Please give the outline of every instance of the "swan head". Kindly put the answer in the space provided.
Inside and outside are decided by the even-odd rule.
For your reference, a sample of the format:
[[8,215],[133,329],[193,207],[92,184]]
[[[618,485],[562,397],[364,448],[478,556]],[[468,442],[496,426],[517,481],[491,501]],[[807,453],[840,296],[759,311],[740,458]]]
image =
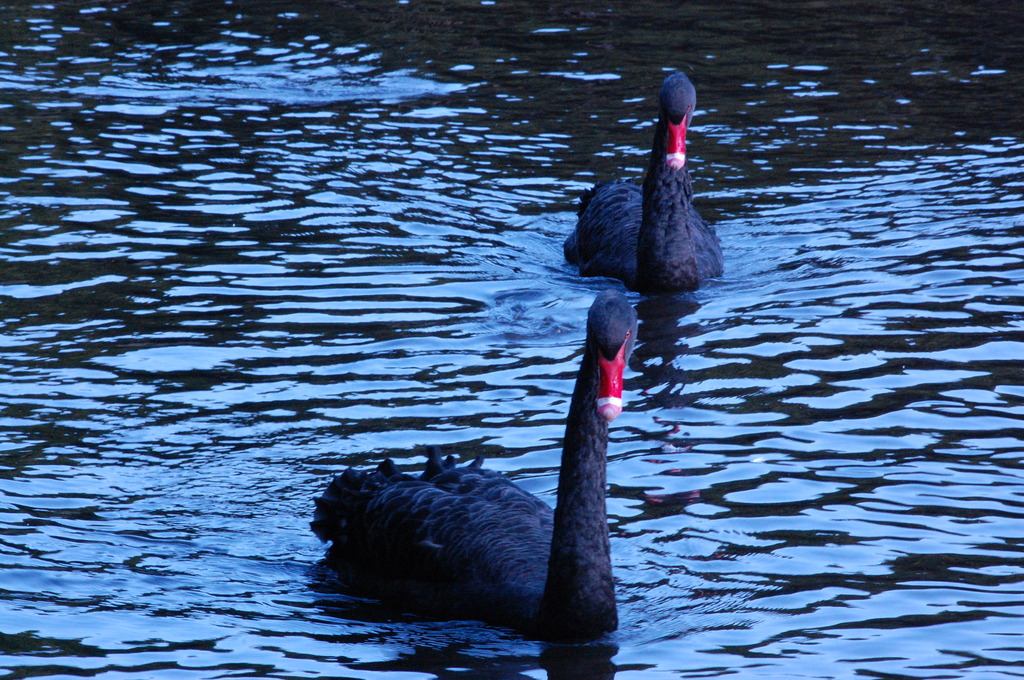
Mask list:
[[682,170],[686,163],[686,135],[696,104],[695,88],[685,74],[678,72],[665,77],[659,96],[661,117],[666,129],[665,163],[673,170]]
[[596,351],[598,374],[598,395],[596,405],[597,411],[606,422],[611,422],[622,413],[622,395],[624,371],[635,342],[637,330],[637,314],[623,294],[617,291],[605,291],[598,296],[591,307],[588,319],[588,342]]

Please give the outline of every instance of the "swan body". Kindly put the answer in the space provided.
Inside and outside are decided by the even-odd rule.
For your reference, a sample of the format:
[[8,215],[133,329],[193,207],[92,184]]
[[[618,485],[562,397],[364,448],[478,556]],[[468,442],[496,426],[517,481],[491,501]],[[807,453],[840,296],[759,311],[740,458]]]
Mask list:
[[333,543],[326,559],[354,591],[389,602],[405,610],[448,619],[475,619],[515,628],[535,638],[551,640],[591,640],[618,627],[605,502],[608,423],[621,412],[622,375],[636,336],[636,313],[620,292],[608,291],[597,297],[588,316],[587,339],[567,419],[555,510],[498,472],[485,469],[481,458],[459,467],[452,456],[443,459],[437,447],[430,448],[426,469],[419,475],[402,472],[388,459],[372,470],[349,469],[334,478],[317,502],[312,528],[322,540]]
[[648,167],[642,186],[620,180],[598,184],[583,195],[580,204],[576,228],[565,240],[563,248],[567,261],[577,265],[583,276],[605,276],[620,279],[631,289],[647,292],[662,292],[697,289],[703,279],[720,275],[724,269],[720,243],[714,228],[703,220],[692,203],[693,189],[686,163],[686,133],[696,105],[695,89],[683,73],[673,73],[665,79],[659,95],[660,111]]

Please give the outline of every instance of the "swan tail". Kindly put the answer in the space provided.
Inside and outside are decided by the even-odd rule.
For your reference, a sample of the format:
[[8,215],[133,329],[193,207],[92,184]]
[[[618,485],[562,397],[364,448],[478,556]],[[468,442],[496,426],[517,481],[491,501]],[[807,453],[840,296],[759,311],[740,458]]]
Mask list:
[[[386,487],[404,480],[412,480],[416,478],[401,471],[391,458],[387,458],[372,470],[359,470],[348,468],[334,477],[323,494],[315,500],[315,509],[311,527],[313,531],[321,541],[332,542],[343,549],[347,540],[349,524],[365,512],[366,505]],[[430,445],[427,449],[427,463],[423,472],[418,479],[427,482],[439,482],[448,481],[441,475],[457,469],[457,461],[454,455],[443,457],[439,447]],[[468,471],[479,472],[484,462],[482,456],[463,467]]]
[[321,541],[345,545],[349,522],[358,514],[375,492],[402,477],[402,473],[391,459],[386,459],[374,469],[361,471],[349,468],[334,477],[323,494],[315,500],[315,509],[311,527],[313,531]]
[[581,217],[596,194],[598,189],[605,183],[599,183],[587,189],[580,195],[578,208],[577,211],[577,217]]
[[319,539],[324,542],[338,542],[343,541],[348,520],[347,514],[343,509],[351,504],[352,497],[359,493],[364,475],[347,468],[342,474],[335,476],[321,497],[315,499],[315,510],[311,528]]
[[[567,236],[563,243],[563,253],[566,261],[571,264],[580,265],[580,260],[577,242],[578,241],[577,228],[574,228]],[[596,184],[580,194],[577,210],[577,218],[579,219],[587,209],[602,184]]]

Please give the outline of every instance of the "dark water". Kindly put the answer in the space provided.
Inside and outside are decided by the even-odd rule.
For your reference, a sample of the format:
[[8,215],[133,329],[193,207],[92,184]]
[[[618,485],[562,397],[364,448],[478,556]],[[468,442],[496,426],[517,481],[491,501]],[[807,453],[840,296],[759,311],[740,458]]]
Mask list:
[[[313,2],[8,3],[0,16],[0,678],[542,678],[546,677],[1007,678],[1024,676],[1024,84],[1020,10],[1016,3],[713,3]],[[529,489],[552,500],[560,440],[589,301],[610,282],[577,277],[560,257],[578,191],[597,179],[640,175],[651,139],[654,93],[666,69],[685,69],[697,85],[700,109],[689,144],[700,210],[719,226],[728,271],[695,294],[634,299],[643,324],[627,385],[628,411],[615,423],[608,479],[622,630],[600,645],[551,648],[475,622],[439,623],[389,611],[339,592],[308,526],[312,498],[343,465],[416,457],[416,445],[441,443],[465,458],[481,453]]]

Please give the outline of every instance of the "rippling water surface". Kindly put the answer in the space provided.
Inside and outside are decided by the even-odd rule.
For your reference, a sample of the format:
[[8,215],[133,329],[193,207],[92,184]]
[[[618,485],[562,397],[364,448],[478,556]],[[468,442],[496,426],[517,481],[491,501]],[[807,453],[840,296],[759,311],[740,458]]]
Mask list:
[[[469,678],[608,677],[995,678],[1024,676],[1024,123],[1018,7],[871,3],[708,4],[449,2],[213,2],[5,4],[0,15],[0,677],[205,678],[224,677]],[[481,453],[531,491],[552,501],[563,424],[590,300],[611,281],[579,278],[561,259],[561,240],[574,223],[575,195],[597,179],[641,174],[649,146],[657,85],[670,68],[689,72],[700,97],[690,147],[700,210],[719,227],[727,272],[694,294],[633,298],[642,321],[623,414],[612,429],[609,505],[622,630],[598,645],[549,647],[476,622],[440,623],[382,609],[340,591],[308,526],[312,502],[333,472],[390,457],[414,463],[419,445],[442,444],[465,459]]]

